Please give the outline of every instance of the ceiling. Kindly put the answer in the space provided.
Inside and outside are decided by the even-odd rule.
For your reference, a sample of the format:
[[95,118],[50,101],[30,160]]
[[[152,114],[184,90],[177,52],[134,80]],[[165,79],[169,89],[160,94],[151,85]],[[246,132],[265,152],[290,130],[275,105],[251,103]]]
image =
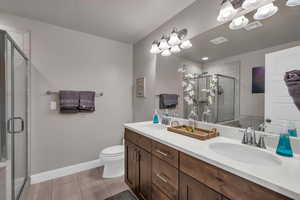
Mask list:
[[130,43],[134,43],[143,38],[163,24],[185,8],[194,2],[196,0],[110,0],[0,0],[0,10],[16,15],[37,20],[59,26],[99,36],[104,37],[123,42]]
[[[228,23],[217,27],[204,33],[198,35],[191,39],[193,46],[191,49],[184,50],[180,55],[185,58],[194,61],[204,63],[201,59],[203,57],[209,57],[209,60],[204,62],[209,62],[229,57],[248,52],[266,48],[290,42],[300,40],[300,6],[296,7],[289,7],[285,6],[285,1],[276,1],[276,4],[279,8],[279,12],[271,18],[261,21],[264,26],[250,31],[243,30],[229,30]],[[208,41],[221,36],[226,38],[230,41],[219,45],[214,45]],[[248,19],[253,22],[253,12],[247,15]]]

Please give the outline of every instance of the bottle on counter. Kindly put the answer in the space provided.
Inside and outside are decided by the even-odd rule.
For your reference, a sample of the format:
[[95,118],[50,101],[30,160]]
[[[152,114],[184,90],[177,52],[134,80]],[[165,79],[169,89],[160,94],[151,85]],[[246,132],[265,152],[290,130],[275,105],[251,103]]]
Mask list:
[[156,108],[153,116],[153,124],[159,124],[159,116],[157,111]]
[[288,121],[287,126],[287,128],[289,136],[296,137],[297,137],[297,131],[295,123],[291,121]]
[[283,156],[288,157],[293,157],[293,151],[291,146],[290,137],[289,132],[288,134],[288,130],[285,126],[285,128],[283,128],[279,137],[279,141],[277,147],[276,153]]

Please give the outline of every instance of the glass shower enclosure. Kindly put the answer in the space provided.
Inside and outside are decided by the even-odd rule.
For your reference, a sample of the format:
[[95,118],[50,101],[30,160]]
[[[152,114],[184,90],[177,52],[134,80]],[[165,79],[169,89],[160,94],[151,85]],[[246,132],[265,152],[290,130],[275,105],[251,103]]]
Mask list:
[[29,79],[29,60],[26,56],[10,36],[4,31],[0,30],[0,88],[1,86],[0,95],[0,119],[1,123],[0,130],[0,200],[11,200],[22,199],[28,185],[29,180],[28,165],[28,114],[28,101],[29,97],[28,93]]
[[[220,74],[209,75],[205,74],[206,75],[198,75],[194,78],[195,86],[195,93],[196,93],[195,97],[196,107],[196,111],[200,121],[205,121],[215,123],[219,123],[227,121],[235,120],[235,112],[236,90],[236,79],[233,77]],[[216,79],[216,91],[212,101],[209,100],[210,90],[212,89],[210,84],[213,78],[214,75]],[[191,106],[184,102],[184,117],[187,118],[191,110]]]

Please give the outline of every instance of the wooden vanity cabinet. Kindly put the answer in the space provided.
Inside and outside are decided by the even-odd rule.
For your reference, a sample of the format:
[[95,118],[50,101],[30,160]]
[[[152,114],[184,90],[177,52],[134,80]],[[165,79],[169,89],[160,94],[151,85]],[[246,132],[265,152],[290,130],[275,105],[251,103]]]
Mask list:
[[126,129],[125,130],[125,180],[128,185],[140,200],[291,200],[291,199],[238,176],[181,152],[168,146]]
[[133,144],[129,141],[125,139],[125,181],[127,184],[137,196],[139,199],[144,200],[151,200],[151,195],[152,197],[151,190],[151,154],[143,149]]

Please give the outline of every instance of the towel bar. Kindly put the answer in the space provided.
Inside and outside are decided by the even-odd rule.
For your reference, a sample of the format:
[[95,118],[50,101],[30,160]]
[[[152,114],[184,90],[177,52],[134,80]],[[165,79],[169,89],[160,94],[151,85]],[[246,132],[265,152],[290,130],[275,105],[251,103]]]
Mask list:
[[[50,91],[46,91],[46,95],[57,95],[60,93],[58,92]],[[97,92],[95,96],[97,97],[101,97],[105,94],[102,92],[98,93]]]

